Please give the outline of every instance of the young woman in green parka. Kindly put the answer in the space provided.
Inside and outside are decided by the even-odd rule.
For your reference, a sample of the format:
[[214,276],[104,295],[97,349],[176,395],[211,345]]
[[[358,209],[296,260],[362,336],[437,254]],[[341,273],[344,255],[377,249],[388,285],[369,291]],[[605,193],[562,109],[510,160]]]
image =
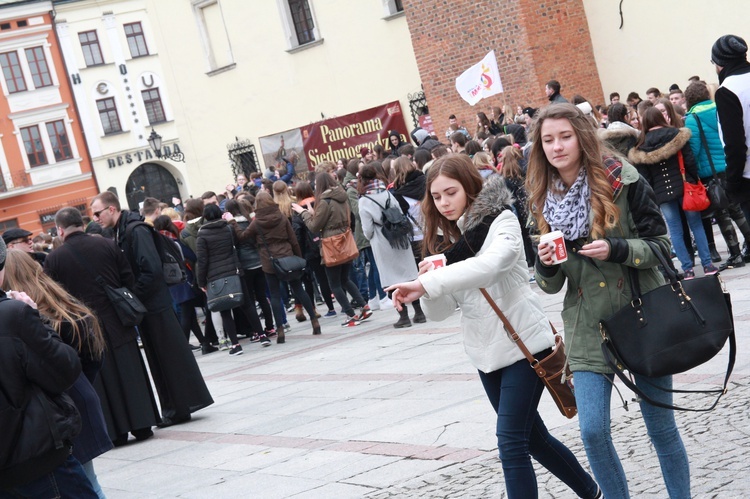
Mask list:
[[[596,132],[581,111],[571,104],[553,104],[542,110],[533,124],[532,148],[527,171],[527,191],[540,234],[558,230],[564,233],[569,257],[563,264],[553,264],[551,245],[540,245],[536,265],[537,282],[543,291],[551,294],[559,292],[567,282],[562,314],[569,365],[574,374],[575,390],[582,439],[595,478],[607,499],[629,498],[627,480],[611,438],[610,407],[613,374],[604,361],[598,323],[631,302],[628,268],[638,269],[641,289],[645,292],[663,284],[664,280],[658,269],[658,260],[645,241],[653,241],[666,252],[670,246],[667,229],[651,188],[633,166],[607,153],[597,139]],[[689,460],[671,411],[640,402],[641,409],[649,436],[658,456],[669,498],[690,498]],[[671,404],[672,396],[654,387],[672,389],[672,377],[648,378],[636,375],[635,382],[644,393],[658,401]]]

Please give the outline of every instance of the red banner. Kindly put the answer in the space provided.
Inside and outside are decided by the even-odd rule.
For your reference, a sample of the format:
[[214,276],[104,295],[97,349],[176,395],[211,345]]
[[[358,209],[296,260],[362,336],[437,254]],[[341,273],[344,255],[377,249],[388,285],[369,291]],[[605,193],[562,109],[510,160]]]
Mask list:
[[400,132],[402,141],[410,142],[400,103],[396,101],[387,104],[358,112],[317,122],[300,128],[303,143],[303,147],[308,166],[312,170],[317,165],[325,161],[337,162],[341,158],[350,159],[360,157],[359,151],[363,146],[371,149],[377,144],[382,145],[387,151],[390,147],[388,140],[389,132],[394,130]]

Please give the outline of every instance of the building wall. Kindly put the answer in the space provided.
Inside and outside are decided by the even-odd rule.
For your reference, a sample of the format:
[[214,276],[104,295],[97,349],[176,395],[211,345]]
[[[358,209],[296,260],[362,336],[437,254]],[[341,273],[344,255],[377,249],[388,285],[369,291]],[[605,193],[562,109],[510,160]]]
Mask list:
[[593,43],[595,56],[605,95],[618,91],[624,99],[629,92],[636,91],[644,98],[646,89],[655,86],[665,93],[671,84],[676,83],[684,89],[690,76],[697,75],[709,82],[719,83],[714,68],[710,61],[711,48],[716,39],[725,34],[736,34],[750,42],[750,28],[747,23],[750,18],[750,3],[744,0],[724,0],[720,2],[707,2],[703,0],[664,0],[657,2],[646,0],[629,0],[623,3],[623,28],[619,28],[621,21],[617,2],[605,2],[598,0],[583,0]]
[[[189,168],[191,194],[197,195],[207,189],[223,191],[226,184],[233,181],[226,146],[238,138],[252,140],[260,156],[260,146],[257,138],[305,125],[325,117],[340,116],[397,100],[401,102],[407,124],[411,129],[407,94],[421,90],[420,78],[411,45],[406,19],[403,15],[385,19],[385,2],[381,0],[359,0],[355,2],[335,0],[310,0],[321,42],[296,50],[290,50],[282,14],[283,1],[223,0],[219,2],[226,39],[215,43],[218,68],[212,70],[202,42],[199,18],[189,2],[168,2],[150,0],[148,8],[158,43],[164,56],[165,77],[172,92],[178,131]],[[219,36],[213,24],[214,41]]]
[[[544,88],[547,81],[555,79],[561,82],[563,95],[569,98],[578,93],[597,103],[602,97],[602,91],[594,59],[592,45],[582,0],[534,1],[529,0],[453,2],[430,0],[403,0],[419,69],[433,120],[438,128],[447,127],[447,117],[454,113],[470,131],[474,129],[476,112],[481,111],[488,112],[490,107],[506,104],[539,107],[547,102]],[[481,101],[472,107],[460,98],[455,88],[455,80],[464,70],[480,61],[491,49],[495,51],[505,93]]]
[[[71,79],[94,165],[98,186],[101,191],[114,189],[125,206],[128,195],[144,186],[142,181],[135,181],[134,171],[145,164],[155,164],[166,169],[174,179],[179,196],[185,197],[189,194],[188,165],[177,161],[156,158],[147,141],[152,129],[162,136],[163,144],[172,149],[182,146],[177,133],[171,94],[165,80],[159,43],[153,33],[153,25],[144,0],[103,0],[98,2],[74,1],[56,5],[56,26],[68,73]],[[119,132],[105,133],[96,101],[109,98],[114,99],[121,128]],[[96,32],[103,60],[102,64],[87,64],[79,37],[80,32]],[[124,26],[131,23],[141,23],[148,55],[134,56],[129,49]],[[147,89],[158,89],[165,120],[150,124],[141,92]],[[160,195],[161,201],[170,202],[172,195]],[[140,193],[137,199],[142,201],[146,194]],[[147,190],[148,195],[157,195]]]
[[[0,84],[0,167],[3,177],[3,187],[0,191],[0,222],[4,227],[13,222],[34,233],[51,228],[55,225],[49,216],[61,207],[85,205],[87,199],[97,193],[90,162],[72,94],[49,14],[52,8],[50,2],[13,5],[0,8],[0,53],[18,53],[24,76],[26,90],[12,93],[5,78]],[[52,85],[35,87],[30,71],[25,48],[43,47]],[[24,148],[21,128],[38,126],[43,146],[44,162],[33,167]],[[63,122],[65,139],[69,143],[71,155],[69,159],[56,159],[46,125],[53,122]],[[18,26],[19,21],[27,25]]]

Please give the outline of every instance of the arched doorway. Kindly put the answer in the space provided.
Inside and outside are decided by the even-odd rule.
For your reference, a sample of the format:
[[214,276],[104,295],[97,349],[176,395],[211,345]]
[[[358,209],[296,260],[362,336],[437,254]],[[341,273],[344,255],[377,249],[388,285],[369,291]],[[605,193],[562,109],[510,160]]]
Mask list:
[[181,197],[175,178],[167,169],[156,163],[144,163],[134,170],[129,177],[125,187],[128,204],[130,210],[137,211],[140,209],[140,204],[147,197],[153,197],[165,203],[171,203],[173,197]]

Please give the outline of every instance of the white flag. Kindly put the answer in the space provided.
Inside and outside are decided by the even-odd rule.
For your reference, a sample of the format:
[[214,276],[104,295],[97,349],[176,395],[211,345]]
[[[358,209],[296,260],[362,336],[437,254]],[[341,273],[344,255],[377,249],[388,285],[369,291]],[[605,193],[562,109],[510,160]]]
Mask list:
[[462,98],[472,106],[484,98],[503,92],[503,90],[494,50],[488,53],[480,62],[468,69],[456,79],[456,88]]

